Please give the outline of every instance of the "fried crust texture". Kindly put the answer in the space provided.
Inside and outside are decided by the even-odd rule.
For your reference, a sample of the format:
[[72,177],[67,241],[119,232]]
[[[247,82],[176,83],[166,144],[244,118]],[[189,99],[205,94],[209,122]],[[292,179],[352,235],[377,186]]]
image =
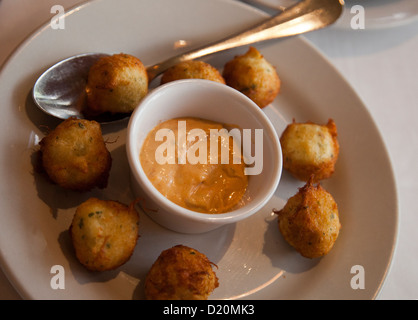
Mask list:
[[333,119],[329,119],[327,125],[321,125],[310,122],[304,123],[296,123],[295,121],[287,126],[280,138],[283,155],[283,167],[299,180],[307,182],[313,174],[313,180],[317,182],[321,180],[329,178],[333,175],[338,157],[340,148],[337,136],[337,128]]
[[121,53],[100,58],[90,69],[89,71],[86,89],[87,99],[87,108],[83,111],[90,116],[94,116],[106,113],[114,114],[117,113],[130,113],[135,109],[148,92],[148,77],[146,69],[141,60],[131,55]]
[[162,252],[151,268],[145,280],[145,291],[146,299],[151,300],[206,300],[215,288],[219,287],[218,279],[212,268],[213,265],[205,255],[194,249],[183,245],[178,245]]
[[304,187],[300,188],[298,193],[289,199],[282,210],[277,211],[279,229],[285,240],[303,256],[307,258],[317,258],[327,255],[333,247],[338,237],[341,227],[339,216],[338,207],[332,195],[323,188],[319,184],[315,186],[311,179]]
[[91,190],[95,187],[102,188],[106,187],[108,182],[109,172],[111,168],[112,160],[110,153],[107,149],[102,134],[100,125],[94,121],[80,119],[70,118],[60,124],[45,137],[40,142],[40,151],[42,167],[45,171],[52,182],[64,188],[82,192]]
[[190,60],[181,62],[165,71],[161,79],[161,85],[173,81],[183,79],[204,79],[226,84],[224,79],[218,70],[211,65],[205,62],[196,60]]
[[76,256],[80,263],[86,267],[89,271],[104,271],[116,269],[128,261],[132,255],[138,239],[139,221],[139,216],[133,205],[127,206],[116,201],[108,200],[100,200],[96,198],[91,198],[84,202],[77,208],[69,230]]
[[225,80],[227,85],[243,93],[255,102],[260,108],[264,108],[274,100],[280,91],[281,82],[275,67],[271,65],[257,49],[253,47],[250,47],[247,53],[236,57],[225,64],[224,69],[222,74]]

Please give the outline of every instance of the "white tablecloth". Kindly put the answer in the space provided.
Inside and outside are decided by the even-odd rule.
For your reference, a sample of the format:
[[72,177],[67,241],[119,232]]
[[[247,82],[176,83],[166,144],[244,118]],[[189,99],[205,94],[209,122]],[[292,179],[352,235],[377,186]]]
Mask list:
[[[418,165],[416,161],[418,154],[418,61],[417,57],[418,47],[418,20],[414,20],[400,26],[375,29],[367,27],[363,30],[353,30],[349,24],[341,24],[305,35],[330,60],[349,82],[363,100],[376,122],[388,149],[394,167],[400,202],[400,225],[398,242],[392,266],[378,299],[418,299],[418,214],[415,202],[418,191]],[[66,9],[83,2],[83,0],[0,0],[0,66],[20,43],[38,27],[53,16],[50,11],[53,5],[60,4]],[[0,299],[16,299],[20,298],[0,269]]]

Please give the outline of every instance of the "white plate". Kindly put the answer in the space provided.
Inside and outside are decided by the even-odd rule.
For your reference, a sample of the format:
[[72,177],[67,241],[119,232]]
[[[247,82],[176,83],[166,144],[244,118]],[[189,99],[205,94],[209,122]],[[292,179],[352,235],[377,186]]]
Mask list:
[[[354,18],[356,22],[356,16],[359,12],[354,6],[360,5],[364,8],[365,28],[368,29],[372,29],[392,27],[402,25],[410,22],[418,18],[418,1],[404,0],[345,0],[345,8],[341,17],[335,25],[342,28],[351,28],[351,22]],[[256,4],[260,4],[270,8],[283,9],[300,1],[297,0],[243,0]]]
[[[273,208],[280,209],[301,184],[285,173],[274,197],[265,208],[248,220],[201,235],[182,235],[163,229],[141,213],[140,237],[134,253],[128,263],[113,272],[95,273],[86,271],[75,258],[68,231],[75,208],[90,196],[117,200],[128,203],[132,200],[125,149],[125,122],[103,128],[114,161],[108,188],[83,194],[63,190],[52,185],[33,169],[32,156],[47,127],[52,128],[59,123],[36,109],[30,98],[31,86],[45,68],[66,57],[84,52],[124,52],[139,56],[147,66],[172,55],[189,47],[210,42],[264,19],[264,14],[238,2],[225,0],[126,0],[120,1],[103,0],[91,2],[66,13],[64,30],[53,30],[48,23],[22,44],[5,65],[0,74],[1,128],[2,134],[0,172],[1,180],[0,253],[3,269],[20,294],[27,299],[142,299],[144,276],[161,251],[177,244],[189,245],[206,254],[218,267],[217,273],[221,285],[211,294],[211,299],[370,299],[376,298],[388,271],[396,242],[398,220],[396,187],[386,149],[371,117],[356,94],[325,58],[299,36],[256,46],[277,68],[282,80],[282,91],[274,103],[265,110],[280,134],[292,119],[325,123],[331,117],[337,122],[342,152],[334,176],[322,184],[338,201],[343,229],[334,249],[325,258],[312,260],[303,258],[284,242],[278,230],[276,217],[270,213]],[[361,265],[365,272],[365,288],[353,290],[351,267]],[[65,289],[53,289],[51,267],[61,265],[65,273]],[[211,57],[208,61],[219,68],[236,54],[244,52],[246,47]]]

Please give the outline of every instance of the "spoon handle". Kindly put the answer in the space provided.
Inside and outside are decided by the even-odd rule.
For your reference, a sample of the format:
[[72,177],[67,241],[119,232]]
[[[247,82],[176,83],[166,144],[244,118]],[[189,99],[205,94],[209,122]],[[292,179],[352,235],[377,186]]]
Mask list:
[[344,3],[343,0],[304,0],[267,20],[244,31],[208,45],[189,51],[147,68],[148,77],[150,82],[156,77],[171,67],[183,61],[197,59],[215,53],[233,48],[268,40],[276,39],[295,35],[323,28],[335,22],[341,15]]

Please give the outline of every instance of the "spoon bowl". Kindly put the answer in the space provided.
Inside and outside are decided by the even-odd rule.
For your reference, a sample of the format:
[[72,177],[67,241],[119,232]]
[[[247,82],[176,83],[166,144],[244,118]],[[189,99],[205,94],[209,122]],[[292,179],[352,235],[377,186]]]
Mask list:
[[[344,0],[304,0],[259,24],[241,32],[211,44],[189,51],[148,67],[147,71],[149,83],[169,68],[183,61],[196,59],[230,49],[269,40],[292,36],[320,29],[330,25],[337,21],[343,11]],[[90,68],[99,58],[108,55],[103,53],[85,53],[68,58],[57,63],[44,72],[35,83],[33,90],[33,100],[40,109],[53,116],[62,119],[66,119],[70,117],[87,118],[83,112],[86,102],[86,94],[85,89]],[[118,121],[128,118],[131,114],[104,114],[93,118],[101,124]]]
[[[86,53],[78,55],[62,60],[45,71],[36,81],[32,91],[33,100],[40,109],[48,114],[60,119],[66,119],[72,117],[81,118],[90,118],[83,113],[86,103],[86,94],[85,90],[89,69],[100,58],[109,55],[102,53]],[[127,118],[131,114],[103,114],[93,118],[100,123],[114,122]]]

